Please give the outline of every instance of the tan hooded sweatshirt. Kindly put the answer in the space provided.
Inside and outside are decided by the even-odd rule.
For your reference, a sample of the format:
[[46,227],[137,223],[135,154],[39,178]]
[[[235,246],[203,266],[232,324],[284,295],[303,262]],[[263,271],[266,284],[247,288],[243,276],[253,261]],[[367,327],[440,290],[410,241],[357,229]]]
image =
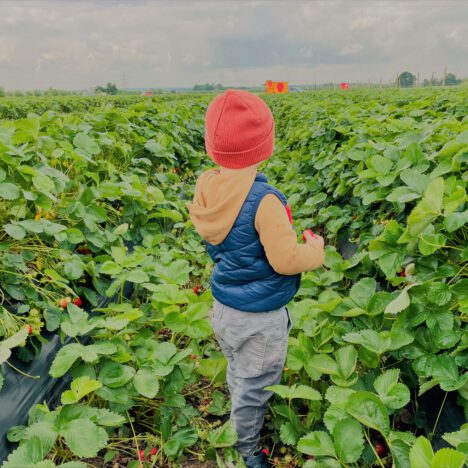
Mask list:
[[[219,169],[212,169],[205,172],[197,179],[193,203],[188,204],[190,217],[196,230],[203,239],[214,245],[222,243],[229,233],[253,184],[257,172],[255,167],[221,173]],[[255,218],[255,227],[265,251],[266,256],[271,266],[277,273],[285,275],[292,275],[318,268],[323,264],[324,256],[323,250],[309,244],[297,244],[297,236],[290,223],[284,206],[275,194],[267,194],[260,203]]]

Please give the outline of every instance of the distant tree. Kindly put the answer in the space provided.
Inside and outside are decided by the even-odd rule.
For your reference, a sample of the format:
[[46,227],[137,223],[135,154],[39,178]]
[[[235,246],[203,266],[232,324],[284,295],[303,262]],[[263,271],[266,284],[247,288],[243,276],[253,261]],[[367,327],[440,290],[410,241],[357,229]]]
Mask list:
[[416,77],[410,72],[406,71],[402,73],[398,76],[399,87],[411,87],[413,86],[416,79]]
[[103,93],[107,94],[114,95],[118,93],[118,89],[116,85],[110,82],[108,82],[106,86],[107,87],[97,86],[95,89],[95,93],[98,94]]
[[198,91],[208,91],[219,90],[224,89],[223,85],[219,83],[215,84],[216,83],[207,83],[203,84],[196,84],[193,89],[193,90]]
[[24,96],[24,94],[21,90],[18,90],[14,91],[14,96],[21,97],[19,96]]
[[118,89],[116,85],[110,82],[108,82],[106,88],[106,90],[107,94],[116,95],[118,91]]
[[0,97],[4,97],[5,95],[5,91],[3,87],[0,87]]
[[457,85],[461,83],[461,80],[456,78],[455,74],[451,73],[449,73],[446,75],[445,84],[450,86],[453,85]]

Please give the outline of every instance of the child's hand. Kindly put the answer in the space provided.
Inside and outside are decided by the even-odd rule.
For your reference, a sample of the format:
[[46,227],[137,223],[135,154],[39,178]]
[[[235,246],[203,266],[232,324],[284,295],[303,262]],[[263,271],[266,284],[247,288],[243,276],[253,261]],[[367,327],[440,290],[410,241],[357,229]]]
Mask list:
[[321,250],[324,249],[324,239],[320,236],[316,234],[312,234],[310,230],[307,230],[303,232],[303,237],[306,243],[315,247]]

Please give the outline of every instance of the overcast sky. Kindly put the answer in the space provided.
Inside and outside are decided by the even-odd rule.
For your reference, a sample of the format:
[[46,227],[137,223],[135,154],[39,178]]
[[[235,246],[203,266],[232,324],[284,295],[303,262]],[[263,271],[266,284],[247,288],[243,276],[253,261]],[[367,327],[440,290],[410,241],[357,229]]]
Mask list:
[[0,85],[10,89],[49,88],[83,89],[113,80],[119,87],[151,87],[192,86],[196,83],[220,82],[226,85],[259,85],[267,79],[286,80],[296,84],[335,81],[388,81],[406,69],[423,77],[442,76],[444,67],[460,76],[468,77],[468,0],[348,1],[271,1],[139,0],[116,1],[60,0],[0,0]]

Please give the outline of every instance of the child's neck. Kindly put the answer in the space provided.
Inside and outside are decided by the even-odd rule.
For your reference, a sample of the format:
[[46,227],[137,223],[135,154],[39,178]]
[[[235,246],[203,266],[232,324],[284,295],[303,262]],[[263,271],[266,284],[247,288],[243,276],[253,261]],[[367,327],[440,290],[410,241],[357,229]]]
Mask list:
[[254,166],[250,166],[245,168],[239,169],[233,169],[227,168],[220,166],[219,168],[220,174],[238,173],[241,172],[250,172],[255,171],[256,173],[258,166],[256,165]]

